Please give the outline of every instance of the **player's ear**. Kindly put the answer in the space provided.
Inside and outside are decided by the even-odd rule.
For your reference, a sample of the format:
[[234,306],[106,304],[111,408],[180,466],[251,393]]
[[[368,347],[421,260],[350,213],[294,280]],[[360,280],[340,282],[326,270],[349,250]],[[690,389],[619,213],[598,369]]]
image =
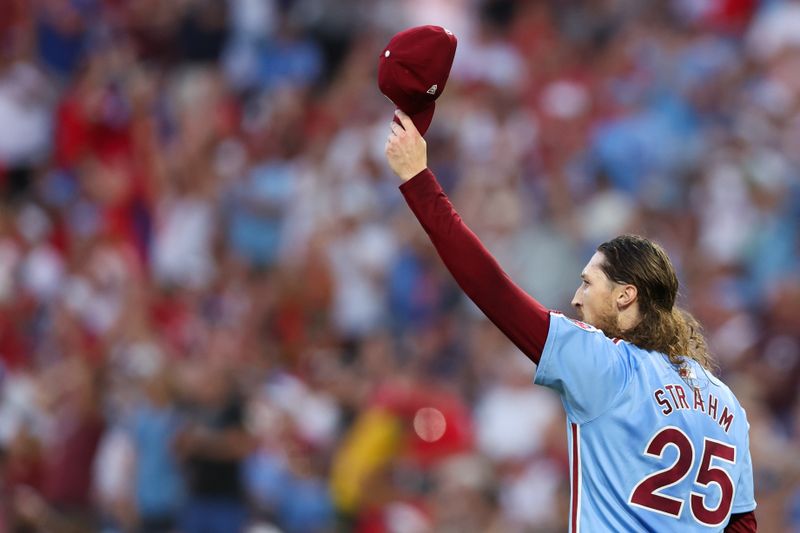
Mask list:
[[637,288],[633,285],[627,284],[620,287],[616,298],[617,306],[621,309],[627,307],[636,301],[638,296],[638,292]]

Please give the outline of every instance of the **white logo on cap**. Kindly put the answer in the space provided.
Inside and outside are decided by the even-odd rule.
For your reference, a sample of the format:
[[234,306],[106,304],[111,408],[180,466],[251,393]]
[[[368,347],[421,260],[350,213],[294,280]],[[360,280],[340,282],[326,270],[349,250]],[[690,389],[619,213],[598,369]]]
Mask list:
[[431,95],[435,95],[439,85],[435,84],[431,86],[426,92]]
[[386,50],[384,54],[384,56],[388,58],[390,55],[390,51],[388,50]]

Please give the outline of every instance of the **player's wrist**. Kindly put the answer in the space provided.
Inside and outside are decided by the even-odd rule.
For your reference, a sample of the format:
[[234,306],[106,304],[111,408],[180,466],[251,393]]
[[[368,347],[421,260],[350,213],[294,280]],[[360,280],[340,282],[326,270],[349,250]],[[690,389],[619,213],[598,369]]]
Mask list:
[[427,170],[427,165],[421,167],[414,167],[409,170],[404,172],[399,176],[404,183],[408,181]]

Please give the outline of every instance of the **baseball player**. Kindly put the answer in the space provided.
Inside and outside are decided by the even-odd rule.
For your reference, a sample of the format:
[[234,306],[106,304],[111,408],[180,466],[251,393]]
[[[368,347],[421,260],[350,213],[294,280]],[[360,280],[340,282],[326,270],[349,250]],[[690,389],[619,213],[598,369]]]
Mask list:
[[558,392],[566,412],[571,481],[570,531],[747,532],[757,531],[747,416],[731,390],[708,370],[711,362],[695,319],[674,305],[679,284],[671,262],[661,247],[644,238],[625,235],[601,244],[584,269],[572,303],[581,322],[548,310],[513,283],[458,215],[427,165],[426,144],[411,118],[398,109],[399,124],[393,122],[385,149],[389,166],[403,180],[400,190],[459,286],[523,353],[538,365],[534,382]]

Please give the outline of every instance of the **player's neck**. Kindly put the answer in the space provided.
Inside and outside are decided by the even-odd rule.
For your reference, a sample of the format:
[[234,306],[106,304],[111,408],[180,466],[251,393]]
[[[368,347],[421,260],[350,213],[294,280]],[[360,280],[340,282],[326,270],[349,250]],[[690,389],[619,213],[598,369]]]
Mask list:
[[635,303],[624,309],[617,315],[617,323],[618,327],[621,332],[626,332],[631,330],[637,326],[641,320],[641,316],[638,308],[638,304]]

